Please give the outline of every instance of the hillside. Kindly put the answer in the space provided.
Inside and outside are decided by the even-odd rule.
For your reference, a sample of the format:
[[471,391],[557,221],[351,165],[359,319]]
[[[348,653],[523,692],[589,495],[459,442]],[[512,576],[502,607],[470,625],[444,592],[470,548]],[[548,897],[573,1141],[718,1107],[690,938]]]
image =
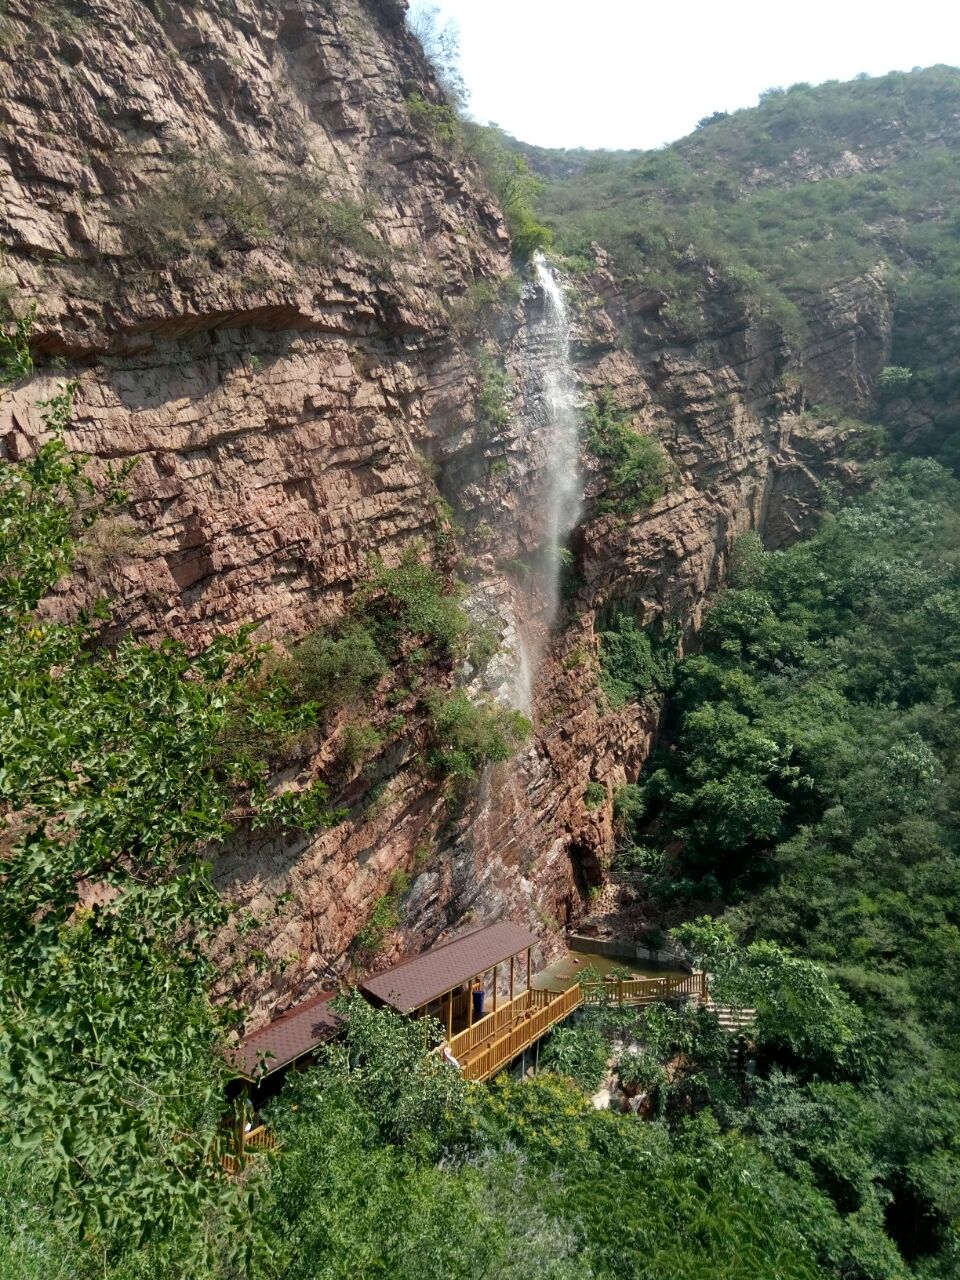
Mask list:
[[[611,252],[620,279],[665,294],[664,303],[687,338],[702,331],[704,320],[696,278],[683,265],[691,245],[800,338],[797,362],[810,403],[882,419],[912,448],[951,451],[958,410],[955,374],[960,343],[960,242],[956,220],[960,123],[960,71],[948,66],[842,84],[798,85],[764,94],[757,108],[709,118],[690,136],[652,153],[547,152],[522,148],[547,182],[541,198],[542,215],[556,228],[561,251],[577,260],[595,240]],[[862,348],[862,377],[854,382],[837,375],[836,352],[854,345]],[[909,368],[910,382],[879,382],[884,367]]]

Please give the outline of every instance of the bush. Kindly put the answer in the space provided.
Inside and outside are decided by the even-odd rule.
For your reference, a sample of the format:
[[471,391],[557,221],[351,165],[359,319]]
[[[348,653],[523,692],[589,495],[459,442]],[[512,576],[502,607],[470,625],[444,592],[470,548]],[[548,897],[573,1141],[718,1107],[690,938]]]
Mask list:
[[430,720],[429,730],[431,742],[428,758],[430,765],[436,772],[457,777],[473,777],[487,763],[506,760],[531,731],[531,724],[520,712],[507,710],[495,704],[475,705],[462,690],[448,693],[436,692],[426,699]]
[[624,1053],[618,1062],[618,1074],[624,1090],[631,1094],[657,1094],[667,1083],[667,1075],[663,1066],[652,1053],[646,1050],[642,1050],[632,1053]]
[[633,701],[639,701],[652,690],[668,687],[673,677],[678,637],[676,627],[667,625],[662,636],[651,639],[649,632],[638,627],[632,614],[620,613],[615,616],[612,628],[601,633],[601,661],[600,684],[612,707],[618,709]]
[[529,259],[536,251],[550,248],[553,242],[553,232],[540,221],[535,211],[536,198],[543,185],[540,179],[532,173],[523,157],[505,147],[496,128],[464,123],[464,131],[469,153],[478,163],[488,183],[500,202],[516,254],[523,260]]
[[878,378],[878,385],[881,391],[888,395],[894,395],[908,387],[913,379],[913,372],[910,368],[902,366],[886,366],[881,371]]
[[354,936],[354,949],[373,954],[379,950],[386,936],[398,926],[402,918],[402,905],[410,887],[410,876],[402,870],[397,870],[392,875],[387,892],[377,899],[365,926]]
[[510,413],[508,402],[510,383],[506,373],[500,368],[496,359],[489,351],[482,350],[478,357],[479,390],[477,405],[477,414],[480,433],[484,439],[488,439],[509,425]]
[[543,1066],[559,1074],[570,1077],[586,1092],[592,1092],[599,1088],[606,1074],[609,1055],[608,1045],[600,1031],[589,1025],[577,1027],[560,1026],[552,1032],[541,1053],[541,1061]]
[[27,312],[15,320],[10,332],[0,328],[0,388],[13,385],[30,376],[33,371],[33,363],[29,344],[37,309],[36,303],[32,303]]
[[348,767],[352,768],[368,760],[375,755],[383,743],[383,738],[368,720],[355,720],[349,722],[344,728],[340,751],[340,759]]
[[602,394],[585,415],[588,431],[587,444],[594,456],[603,464],[607,479],[605,495],[595,503],[598,513],[630,516],[649,506],[666,492],[671,466],[669,459],[659,441],[635,431],[629,423],[628,415],[615,410],[608,395]]
[[353,612],[375,638],[378,648],[393,661],[398,661],[413,645],[425,646],[445,657],[459,656],[470,622],[460,605],[458,591],[448,591],[440,574],[422,561],[414,548],[404,553],[399,565],[388,570],[381,561],[375,561],[371,577],[358,590],[353,602]]
[[365,228],[372,212],[366,204],[331,195],[326,174],[309,168],[284,177],[262,173],[243,155],[228,152],[193,151],[181,146],[171,151],[171,166],[160,182],[146,190],[138,205],[122,217],[127,244],[132,255],[150,265],[195,264],[222,250],[247,248],[270,242],[278,243],[294,262],[327,263],[337,248],[347,247],[371,257],[383,256],[386,247]]
[[589,810],[595,810],[605,803],[607,796],[607,790],[603,784],[595,781],[590,781],[586,787],[583,798],[584,807]]
[[291,684],[301,696],[316,703],[325,710],[331,710],[349,703],[369,690],[388,670],[388,665],[371,631],[359,621],[347,618],[328,629],[315,632],[302,641],[292,652],[289,667]]
[[445,146],[450,146],[458,140],[460,135],[459,122],[455,113],[449,105],[432,103],[423,98],[421,94],[414,92],[407,99],[406,103],[408,115],[414,127],[428,134]]

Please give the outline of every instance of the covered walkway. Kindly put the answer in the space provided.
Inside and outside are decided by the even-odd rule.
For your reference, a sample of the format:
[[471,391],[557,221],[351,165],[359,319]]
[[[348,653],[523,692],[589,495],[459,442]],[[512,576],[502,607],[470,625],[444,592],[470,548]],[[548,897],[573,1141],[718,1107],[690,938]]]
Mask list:
[[360,989],[371,999],[412,1017],[435,1016],[447,1032],[442,1049],[455,1060],[466,1078],[485,1082],[538,1041],[551,1028],[581,1006],[609,1002],[639,1006],[684,996],[703,1002],[707,997],[704,973],[671,973],[659,978],[616,979],[582,984],[575,981],[562,992],[532,987],[531,951],[538,939],[522,927],[506,922],[471,931],[363,982]]
[[529,989],[531,981],[531,953],[538,940],[533,933],[509,921],[475,929],[433,948],[380,974],[362,981],[359,988],[372,1001],[413,1017],[434,1016],[442,1023],[449,1040],[458,1032],[498,1013],[505,998],[508,1003],[514,1000],[519,988]]

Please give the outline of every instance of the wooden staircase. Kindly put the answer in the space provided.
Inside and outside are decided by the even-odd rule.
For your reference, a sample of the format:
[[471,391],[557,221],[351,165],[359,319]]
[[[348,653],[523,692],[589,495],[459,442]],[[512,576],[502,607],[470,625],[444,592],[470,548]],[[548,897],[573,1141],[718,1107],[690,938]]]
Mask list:
[[660,978],[637,978],[575,984],[563,992],[532,988],[525,991],[451,1038],[444,1046],[457,1062],[466,1078],[477,1081],[488,1080],[541,1038],[548,1030],[583,1005],[598,1005],[608,1001],[631,1006],[641,1006],[681,997],[691,998],[701,1003],[707,1000],[706,975],[699,971],[692,973],[670,974]]
[[719,1004],[709,996],[703,1001],[704,1007],[715,1014],[723,1030],[729,1034],[734,1034],[747,1030],[752,1027],[756,1019],[756,1012],[754,1008],[728,1006]]

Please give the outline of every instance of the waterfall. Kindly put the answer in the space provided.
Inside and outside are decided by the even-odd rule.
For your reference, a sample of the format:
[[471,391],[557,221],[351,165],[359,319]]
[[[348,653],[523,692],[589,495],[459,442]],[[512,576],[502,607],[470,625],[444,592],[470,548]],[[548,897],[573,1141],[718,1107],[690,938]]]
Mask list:
[[566,543],[580,516],[582,508],[582,480],[579,464],[579,436],[580,420],[577,405],[576,381],[570,355],[570,321],[563,292],[553,271],[541,253],[534,256],[534,268],[543,293],[545,309],[543,401],[547,422],[546,451],[546,476],[543,517],[543,587],[547,605],[545,621],[548,627],[556,620],[559,608],[561,571]]
[[578,409],[577,385],[571,358],[571,324],[564,293],[550,264],[539,251],[532,260],[537,289],[527,292],[527,321],[521,342],[517,366],[525,411],[518,424],[528,449],[527,456],[540,474],[522,513],[525,547],[539,547],[529,581],[493,607],[504,626],[505,649],[511,656],[509,676],[504,680],[500,663],[493,666],[501,700],[531,715],[534,683],[539,663],[560,610],[561,581],[568,540],[582,512],[583,479],[580,468],[580,415]]

